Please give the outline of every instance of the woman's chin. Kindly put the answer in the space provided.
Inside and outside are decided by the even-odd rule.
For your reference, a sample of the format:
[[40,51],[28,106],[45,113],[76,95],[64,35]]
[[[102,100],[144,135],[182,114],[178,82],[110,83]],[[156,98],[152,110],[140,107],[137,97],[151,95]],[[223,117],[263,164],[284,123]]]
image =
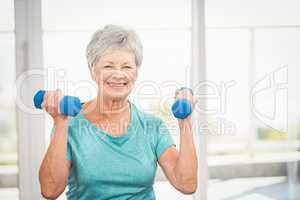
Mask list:
[[106,89],[105,93],[111,98],[119,99],[123,99],[127,97],[129,93],[128,88],[126,86],[122,87],[111,87],[107,85],[106,86],[105,90]]
[[106,97],[107,95],[107,99],[116,100],[122,100],[126,99],[128,95],[127,96],[127,91],[121,92],[108,91],[106,94],[107,94]]

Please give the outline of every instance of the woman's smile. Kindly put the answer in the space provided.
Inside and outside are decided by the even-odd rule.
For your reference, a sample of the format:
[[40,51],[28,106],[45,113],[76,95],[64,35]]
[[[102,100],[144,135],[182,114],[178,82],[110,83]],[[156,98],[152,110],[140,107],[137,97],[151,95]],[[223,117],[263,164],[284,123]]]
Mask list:
[[106,82],[107,85],[112,88],[123,88],[127,86],[127,82]]

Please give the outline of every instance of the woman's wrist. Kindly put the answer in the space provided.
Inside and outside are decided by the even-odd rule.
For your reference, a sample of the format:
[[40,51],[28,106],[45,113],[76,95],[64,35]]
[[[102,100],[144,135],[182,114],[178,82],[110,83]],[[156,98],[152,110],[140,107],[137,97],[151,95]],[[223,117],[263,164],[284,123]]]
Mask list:
[[190,130],[192,127],[192,120],[189,118],[185,118],[187,119],[179,119],[178,124],[179,122],[179,127],[181,131],[184,131],[188,129]]
[[56,126],[59,125],[66,125],[68,120],[68,116],[57,116],[53,118],[54,122],[54,123]]

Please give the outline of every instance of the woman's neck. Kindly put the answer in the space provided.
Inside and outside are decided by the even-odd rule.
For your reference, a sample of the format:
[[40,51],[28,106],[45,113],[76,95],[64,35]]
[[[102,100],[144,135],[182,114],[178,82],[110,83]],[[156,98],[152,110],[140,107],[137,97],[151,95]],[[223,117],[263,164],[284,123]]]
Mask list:
[[96,107],[95,111],[98,116],[104,118],[110,118],[119,117],[119,116],[124,114],[124,112],[127,112],[130,106],[128,100],[129,99],[105,99],[100,96],[97,96],[96,100],[95,98],[96,103]]

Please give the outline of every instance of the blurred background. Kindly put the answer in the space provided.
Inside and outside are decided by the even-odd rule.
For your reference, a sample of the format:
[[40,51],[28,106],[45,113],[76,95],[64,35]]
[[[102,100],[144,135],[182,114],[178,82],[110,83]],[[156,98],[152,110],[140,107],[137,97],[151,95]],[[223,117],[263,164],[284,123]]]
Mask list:
[[[179,147],[179,135],[175,120],[169,112],[175,89],[184,85],[191,86],[199,98],[207,103],[196,112],[205,115],[205,123],[196,125],[204,128],[194,132],[196,141],[199,135],[205,139],[205,151],[198,154],[206,158],[200,163],[199,170],[207,168],[207,180],[199,183],[200,190],[195,195],[182,195],[169,184],[161,172],[158,172],[155,187],[157,199],[236,200],[285,200],[300,199],[299,177],[300,143],[300,93],[298,92],[300,67],[300,0],[168,0],[161,1],[129,0],[124,1],[118,0],[0,0],[0,67],[1,71],[0,90],[0,200],[31,199],[29,193],[38,190],[36,180],[28,180],[24,174],[37,172],[29,164],[41,162],[33,152],[44,152],[49,142],[49,136],[52,120],[45,114],[41,114],[43,118],[40,132],[23,133],[24,122],[17,108],[15,88],[16,81],[20,76],[20,72],[35,68],[43,71],[44,75],[40,80],[46,89],[61,88],[67,94],[76,95],[84,101],[95,96],[95,89],[90,79],[85,57],[85,48],[93,32],[107,24],[119,24],[134,28],[140,36],[144,46],[144,59],[136,85],[131,98],[140,108],[158,115],[164,119]],[[35,39],[30,36],[32,27],[41,30],[33,34],[39,34],[41,50],[34,57],[39,57],[41,66],[23,68],[18,44],[24,38],[30,38],[27,50],[34,49]],[[200,29],[205,43],[199,46],[205,53],[205,65],[193,66],[192,46],[197,46],[192,36],[194,23],[204,24],[206,28]],[[191,85],[190,76],[194,67],[199,67],[205,82]],[[204,11],[204,18],[197,18],[191,13]],[[39,141],[41,137],[45,142],[35,147],[30,141]],[[26,191],[25,183],[32,183],[34,189]],[[41,88],[30,86],[32,92]],[[27,34],[22,34],[22,30],[26,30]],[[197,4],[201,9],[194,9]],[[64,195],[59,199],[66,199]],[[30,122],[30,126],[36,126]],[[205,94],[201,93],[204,88]]]

